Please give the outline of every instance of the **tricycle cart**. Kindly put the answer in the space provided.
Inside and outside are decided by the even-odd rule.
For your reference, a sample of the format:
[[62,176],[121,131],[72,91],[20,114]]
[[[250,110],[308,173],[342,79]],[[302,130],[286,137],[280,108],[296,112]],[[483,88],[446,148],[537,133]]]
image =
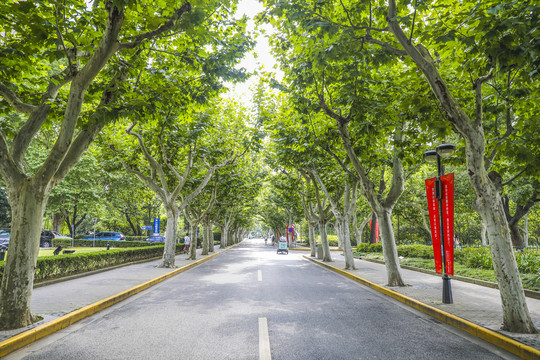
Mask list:
[[277,255],[278,254],[283,253],[288,254],[288,245],[286,240],[284,239],[280,239],[278,243]]

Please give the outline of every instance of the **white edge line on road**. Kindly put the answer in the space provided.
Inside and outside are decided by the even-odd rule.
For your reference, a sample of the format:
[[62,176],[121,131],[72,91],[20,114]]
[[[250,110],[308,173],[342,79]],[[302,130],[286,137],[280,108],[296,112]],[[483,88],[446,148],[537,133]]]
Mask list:
[[262,281],[262,271],[260,270],[258,270],[258,281]]
[[271,355],[269,337],[267,320],[264,316],[263,318],[259,318],[259,360],[271,360]]

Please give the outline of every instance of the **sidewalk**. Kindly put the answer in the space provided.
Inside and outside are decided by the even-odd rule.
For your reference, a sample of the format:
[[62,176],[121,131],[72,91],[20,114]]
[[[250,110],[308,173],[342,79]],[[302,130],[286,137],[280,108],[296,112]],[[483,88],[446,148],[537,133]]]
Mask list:
[[[402,287],[386,287],[387,278],[385,265],[360,259],[354,259],[356,270],[345,270],[345,260],[343,254],[332,252],[332,262],[326,264],[366,280],[382,287],[389,289],[430,306],[454,315],[513,339],[521,343],[540,350],[540,334],[523,334],[511,333],[500,330],[502,323],[502,308],[499,290],[453,279],[451,283],[453,298],[453,304],[442,304],[442,277],[411,270],[402,269],[402,275],[405,283],[410,286]],[[537,328],[540,329],[540,299],[526,298],[530,314]],[[308,259],[310,254],[306,251],[303,255]],[[316,259],[310,258],[318,263],[323,262]]]
[[31,303],[31,312],[41,315],[44,319],[25,328],[8,331],[0,331],[0,342],[14,337],[18,334],[50,322],[76,310],[92,304],[143,284],[149,281],[195,263],[203,259],[214,256],[230,248],[221,249],[216,245],[215,252],[205,256],[201,256],[201,249],[197,249],[197,260],[186,260],[187,254],[179,254],[175,258],[176,269],[156,268],[162,259],[132,264],[84,276],[76,277],[72,279],[34,288]]

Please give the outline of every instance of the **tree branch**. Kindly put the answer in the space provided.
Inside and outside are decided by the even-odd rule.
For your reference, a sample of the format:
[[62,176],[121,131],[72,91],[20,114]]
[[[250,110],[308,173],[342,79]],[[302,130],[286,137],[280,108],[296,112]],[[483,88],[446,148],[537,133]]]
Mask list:
[[154,38],[160,35],[174,27],[178,22],[184,13],[191,11],[191,5],[189,2],[185,2],[180,8],[176,10],[173,16],[165,23],[156,29],[139,35],[135,37],[132,41],[125,43],[121,43],[117,46],[119,50],[126,49],[131,49],[136,47],[140,45],[143,41]]
[[13,140],[10,151],[12,157],[15,163],[19,164],[23,161],[26,151],[34,137],[46,120],[52,103],[56,98],[60,89],[66,84],[73,79],[76,74],[76,67],[72,66],[69,66],[60,73],[52,77],[46,90],[42,97],[40,105],[34,108],[34,109],[27,120],[19,130]]
[[360,39],[362,39],[366,42],[372,43],[378,45],[382,47],[389,52],[396,55],[401,56],[406,56],[408,55],[406,51],[394,47],[390,44],[386,42],[372,38],[371,36],[367,36]]
[[169,191],[169,189],[167,181],[162,165],[158,163],[150,153],[149,153],[142,137],[140,134],[136,133],[132,130],[136,123],[133,123],[127,130],[126,128],[126,133],[133,136],[137,138],[139,145],[139,147],[143,153],[144,156],[148,162],[151,171],[157,171],[157,175],[161,181],[161,185],[164,191]]
[[477,126],[481,124],[483,119],[483,107],[482,88],[482,84],[488,81],[494,77],[493,68],[491,68],[488,74],[484,76],[478,78],[474,81],[473,90],[475,90],[475,101],[476,105],[475,114],[475,122]]
[[17,111],[24,114],[30,115],[37,107],[34,105],[23,103],[14,91],[13,91],[0,80],[0,95]]
[[135,175],[147,186],[157,194],[162,200],[165,204],[167,201],[167,197],[165,192],[164,189],[160,188],[153,180],[145,175],[141,172],[135,169],[130,168],[126,164],[122,163],[123,166],[126,171]]
[[523,169],[517,174],[513,177],[507,181],[501,184],[503,186],[509,185],[510,184],[521,176],[527,169],[526,167]]
[[104,33],[96,50],[92,56],[82,69],[75,76],[71,84],[70,90],[60,132],[58,138],[44,163],[38,171],[35,176],[42,179],[52,179],[62,162],[72,143],[74,133],[81,111],[85,93],[88,87],[115,52],[118,35],[121,29],[124,17],[123,9],[119,9],[111,2],[107,2],[106,6],[109,14],[106,27]]

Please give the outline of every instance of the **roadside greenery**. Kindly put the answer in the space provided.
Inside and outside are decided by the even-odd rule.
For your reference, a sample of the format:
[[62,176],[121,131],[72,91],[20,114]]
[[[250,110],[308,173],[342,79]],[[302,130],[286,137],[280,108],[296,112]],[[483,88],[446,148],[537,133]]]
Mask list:
[[[150,245],[147,241],[139,241],[135,240],[131,241],[128,240],[124,241],[115,241],[99,240],[95,240],[95,247],[106,247],[108,242],[111,247],[118,248],[141,247],[145,247]],[[53,247],[61,246],[66,247],[77,246],[88,247],[92,247],[94,243],[94,240],[88,240],[76,239],[73,241],[69,239],[53,239]]]
[[[133,262],[143,260],[159,257],[163,254],[163,245],[150,246],[133,248],[119,248],[107,250],[87,252],[76,252],[72,254],[62,254],[55,256],[44,256],[38,258],[35,273],[35,281],[40,282],[106,268]],[[180,253],[183,250],[184,244],[176,244],[176,253]],[[3,275],[5,261],[0,261],[0,275]]]
[[[488,248],[478,247],[465,247],[460,249],[454,249],[454,271],[456,275],[464,276],[487,281],[496,282],[491,258],[491,254]],[[533,290],[540,290],[540,252],[527,250],[515,252],[516,261],[525,288]],[[400,257],[400,264],[431,270],[435,271],[435,264],[433,258],[433,250],[431,246],[423,245],[398,245],[398,253]],[[381,250],[381,244],[361,244],[357,246],[355,255],[364,258],[370,259],[383,260]]]

